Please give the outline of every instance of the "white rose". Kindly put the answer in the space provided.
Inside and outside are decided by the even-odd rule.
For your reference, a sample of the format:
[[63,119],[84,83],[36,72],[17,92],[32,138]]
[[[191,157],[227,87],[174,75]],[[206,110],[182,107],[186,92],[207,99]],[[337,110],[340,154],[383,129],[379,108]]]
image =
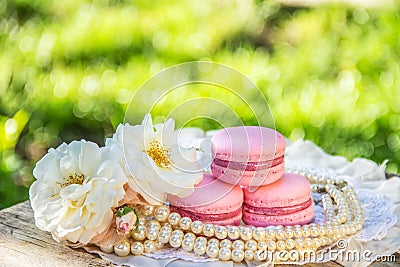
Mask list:
[[37,180],[31,186],[29,192],[31,204],[34,212],[34,216],[37,227],[45,231],[49,231],[57,241],[67,240],[74,243],[79,242],[86,245],[94,237],[108,228],[111,223],[113,216],[112,207],[116,207],[125,194],[123,185],[128,181],[118,162],[106,155],[111,152],[106,148],[99,148],[95,143],[83,141],[72,141],[69,145],[64,143],[55,149],[51,149],[36,165],[33,174]]
[[122,151],[124,156],[124,161],[127,171],[132,175],[128,175],[129,185],[133,190],[141,194],[146,201],[155,205],[163,203],[167,193],[181,197],[185,197],[194,192],[194,188],[196,184],[200,183],[203,177],[201,167],[199,163],[196,159],[196,148],[187,148],[180,146],[174,134],[174,121],[171,119],[167,120],[165,124],[158,124],[153,126],[150,114],[147,114],[144,119],[141,125],[132,126],[128,124],[118,126],[117,133],[113,136],[112,140],[108,140],[107,145],[114,151]]

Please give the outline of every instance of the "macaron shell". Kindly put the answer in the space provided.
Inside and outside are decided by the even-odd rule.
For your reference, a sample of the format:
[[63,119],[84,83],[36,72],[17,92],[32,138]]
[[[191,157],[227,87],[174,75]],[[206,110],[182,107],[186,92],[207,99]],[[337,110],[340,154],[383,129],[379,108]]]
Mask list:
[[229,219],[217,221],[207,221],[206,217],[201,220],[204,223],[209,223],[217,225],[221,225],[225,226],[230,225],[239,226],[241,224],[242,218],[242,214],[241,214],[237,216]]
[[255,126],[240,126],[238,127],[233,127],[222,129],[213,136],[212,154],[217,158],[223,160],[241,162],[252,162],[273,160],[274,158],[284,155],[286,144],[285,138],[275,130],[263,127]]
[[234,170],[224,167],[219,166],[213,163],[212,162],[211,168],[213,175],[223,182],[228,183],[233,185],[252,186],[257,186],[270,184],[278,180],[283,175],[284,171],[284,165],[283,163],[265,170],[249,171]]
[[189,210],[196,213],[205,214],[209,214],[228,213],[240,209],[243,202],[243,192],[240,186],[231,185],[218,180],[210,174],[203,174],[203,179],[201,183],[197,185],[194,193],[185,198],[180,198],[172,195],[168,195],[168,201],[171,205]]
[[[209,220],[210,216],[210,214],[196,213],[188,213],[183,210],[179,207],[171,206],[171,211],[176,212],[177,212],[182,216],[186,216],[190,218],[194,221],[199,220],[203,223],[209,223],[219,225],[240,225],[242,218],[242,212],[239,213],[241,214],[224,219],[217,219]],[[223,212],[222,211],[213,211],[216,213],[222,212],[219,214],[223,214]]]
[[254,226],[259,227],[274,225],[282,225],[286,226],[299,224],[300,225],[307,224],[311,222],[313,218],[314,214],[314,202],[310,206],[303,210],[289,214],[285,215],[278,215],[274,216],[251,213],[243,211],[243,220],[246,224]]
[[244,188],[244,202],[252,206],[257,207],[263,207],[267,208],[276,207],[284,207],[297,205],[305,202],[310,199],[311,195],[310,184],[306,178],[302,176],[296,174],[288,173],[284,173],[281,178],[273,183],[263,186],[258,187],[255,191],[251,192],[251,188]]

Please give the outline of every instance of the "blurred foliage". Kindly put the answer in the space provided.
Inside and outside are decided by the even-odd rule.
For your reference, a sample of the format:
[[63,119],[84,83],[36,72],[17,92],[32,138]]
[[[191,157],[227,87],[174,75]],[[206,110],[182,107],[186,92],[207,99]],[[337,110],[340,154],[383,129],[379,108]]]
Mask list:
[[[342,5],[307,7],[287,7],[274,2],[226,1],[162,1],[96,0],[92,1],[38,0],[7,0],[0,3],[0,209],[27,198],[27,188],[33,180],[31,173],[34,165],[50,147],[82,138],[103,144],[105,136],[111,135],[117,124],[123,121],[124,112],[131,97],[144,81],[164,68],[178,63],[195,60],[210,60],[228,65],[241,71],[255,82],[266,96],[274,116],[277,129],[292,140],[302,138],[312,140],[330,153],[350,158],[367,157],[379,163],[389,158],[388,171],[397,172],[400,167],[400,21],[400,7],[369,9]],[[215,127],[215,123],[207,124],[202,120],[197,124],[207,129]],[[253,121],[243,120],[247,125]],[[207,96],[206,90],[200,94]]]

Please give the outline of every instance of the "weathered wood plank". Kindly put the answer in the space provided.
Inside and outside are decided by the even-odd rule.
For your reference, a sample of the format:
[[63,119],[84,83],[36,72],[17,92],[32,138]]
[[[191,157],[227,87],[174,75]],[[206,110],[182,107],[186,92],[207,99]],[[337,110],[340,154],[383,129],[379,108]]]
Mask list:
[[82,249],[72,249],[62,244],[55,242],[49,233],[41,231],[34,225],[33,212],[28,201],[22,203],[0,211],[0,266],[115,266],[95,255],[87,253]]
[[[82,249],[73,249],[54,241],[49,233],[40,230],[34,225],[33,212],[28,201],[27,201],[0,211],[0,266],[81,266],[116,266],[92,254],[88,253]],[[372,266],[381,267],[392,267],[400,265],[400,256],[396,253],[396,262],[388,263],[376,263]],[[307,264],[306,267],[316,267],[321,266],[336,267],[341,265],[333,262],[321,264]]]

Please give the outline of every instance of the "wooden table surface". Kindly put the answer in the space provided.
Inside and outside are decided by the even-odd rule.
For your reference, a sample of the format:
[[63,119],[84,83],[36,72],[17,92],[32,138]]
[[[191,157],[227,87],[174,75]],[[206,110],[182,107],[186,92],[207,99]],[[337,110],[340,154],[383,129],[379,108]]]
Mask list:
[[[33,212],[28,201],[27,201],[0,211],[0,266],[88,266],[116,266],[108,262],[93,254],[88,253],[81,249],[73,249],[54,241],[49,233],[39,230],[34,223]],[[396,262],[386,263],[381,262],[372,264],[374,267],[383,266],[400,266],[400,255],[396,253]],[[339,264],[332,262],[320,264],[307,264],[306,266],[312,267],[321,266],[340,266]]]

